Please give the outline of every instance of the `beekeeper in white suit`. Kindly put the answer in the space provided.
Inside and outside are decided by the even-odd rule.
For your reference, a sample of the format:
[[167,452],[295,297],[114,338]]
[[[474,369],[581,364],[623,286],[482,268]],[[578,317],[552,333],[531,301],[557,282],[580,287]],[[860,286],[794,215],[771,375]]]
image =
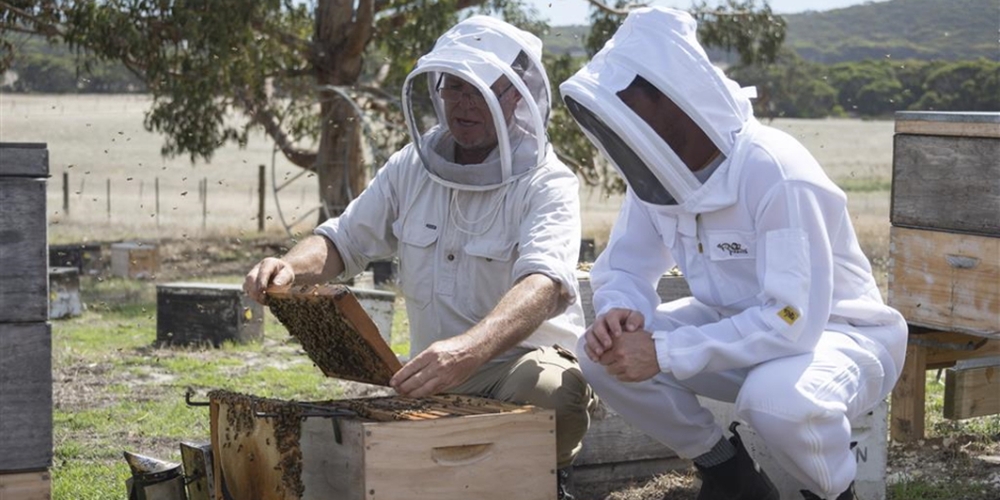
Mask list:
[[556,409],[560,498],[571,498],[565,491],[566,474],[589,424],[589,409],[595,404],[591,389],[584,381],[572,351],[584,328],[575,272],[581,235],[577,177],[555,157],[545,135],[551,101],[549,82],[541,62],[541,40],[493,17],[477,16],[459,23],[440,37],[432,51],[421,58],[404,84],[403,101],[412,142],[391,157],[366,189],[339,216],[324,223],[280,259],[266,258],[248,273],[244,287],[255,300],[266,301],[266,292],[357,275],[373,260],[399,257],[399,285],[405,300],[410,326],[412,358],[390,381],[399,394],[415,397],[439,393],[471,394]]
[[[883,303],[869,264],[860,248],[847,211],[845,194],[830,180],[810,153],[791,136],[756,122],[747,93],[712,66],[696,38],[696,21],[683,11],[647,7],[633,12],[594,59],[560,87],[564,100],[581,127],[627,182],[628,192],[606,249],[599,257],[591,274],[597,318],[578,346],[583,372],[600,397],[630,422],[695,463],[703,479],[699,500],[776,500],[779,495],[763,471],[758,473],[737,434],[728,441],[711,413],[700,405],[696,394],[734,403],[738,417],[756,430],[780,464],[809,488],[801,493],[808,499],[851,499],[856,463],[850,448],[851,420],[869,411],[889,393],[903,366],[906,326],[900,314]],[[684,274],[694,296],[661,305],[655,290],[659,278],[676,264]]]

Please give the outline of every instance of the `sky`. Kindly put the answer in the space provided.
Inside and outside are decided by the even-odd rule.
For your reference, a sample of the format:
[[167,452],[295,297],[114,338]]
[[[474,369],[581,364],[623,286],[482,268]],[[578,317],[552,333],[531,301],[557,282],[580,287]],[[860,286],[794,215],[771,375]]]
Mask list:
[[[579,25],[585,25],[589,23],[590,4],[585,0],[529,0],[541,14],[543,18],[547,18],[550,26]],[[868,3],[872,0],[769,0],[768,2],[774,12],[780,14],[796,13],[810,10],[821,11],[847,7],[859,4]],[[692,0],[648,0],[636,2],[688,10],[692,4]],[[609,0],[605,3],[613,4],[614,0]]]

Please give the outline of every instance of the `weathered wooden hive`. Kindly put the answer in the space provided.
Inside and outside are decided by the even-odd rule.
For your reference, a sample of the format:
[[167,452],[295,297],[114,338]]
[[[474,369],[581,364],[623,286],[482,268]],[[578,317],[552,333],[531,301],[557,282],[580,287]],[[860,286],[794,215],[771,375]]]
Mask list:
[[264,335],[263,307],[249,298],[239,285],[210,283],[177,282],[157,285],[157,343],[176,345],[209,344],[218,347],[225,342],[246,343],[262,340]]
[[111,269],[112,275],[125,278],[142,279],[153,279],[159,271],[159,256],[157,244],[148,242],[120,242],[111,245]]
[[964,418],[1000,412],[1000,382],[995,375],[1000,369],[1000,357],[991,362],[970,359],[1000,356],[1000,159],[1000,113],[897,112],[894,142],[888,303],[902,313],[911,329],[904,372],[892,395],[892,438],[896,440],[922,439],[924,428],[924,370],[951,367],[946,374],[945,417]]
[[0,498],[48,498],[50,489],[48,469],[52,462],[52,406],[51,329],[49,324],[47,234],[46,178],[49,174],[48,151],[45,144],[0,143]]

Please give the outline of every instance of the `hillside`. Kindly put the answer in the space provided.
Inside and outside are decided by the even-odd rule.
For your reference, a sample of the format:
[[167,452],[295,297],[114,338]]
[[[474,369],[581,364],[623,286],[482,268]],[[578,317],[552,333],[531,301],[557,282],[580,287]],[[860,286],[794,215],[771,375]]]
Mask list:
[[[789,26],[785,45],[807,60],[828,63],[890,57],[894,59],[953,60],[965,60],[983,58],[1000,61],[1000,45],[997,41],[997,31],[1000,20],[1000,0],[892,0],[820,12],[809,12],[784,16]],[[558,54],[569,52],[575,55],[583,55],[583,44],[588,28],[584,26],[552,27],[544,39],[546,50]],[[721,53],[712,52],[713,58]]]
[[880,58],[937,60],[1000,59],[1000,45],[997,41],[997,31],[1000,20],[1000,0],[895,0],[887,2],[871,3],[822,12],[810,12],[785,16],[788,23],[787,45],[805,59],[817,62],[830,63]]

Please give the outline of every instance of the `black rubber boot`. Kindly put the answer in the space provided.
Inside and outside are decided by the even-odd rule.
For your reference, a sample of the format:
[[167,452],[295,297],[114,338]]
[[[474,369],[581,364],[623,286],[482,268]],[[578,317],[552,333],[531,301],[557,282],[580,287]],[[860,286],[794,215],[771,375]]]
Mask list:
[[570,492],[572,485],[572,465],[558,470],[557,471],[557,500],[574,500],[574,496]]
[[736,430],[738,423],[733,422],[730,427],[730,431],[733,435],[729,440],[736,448],[736,455],[725,462],[711,467],[703,467],[695,464],[702,479],[702,486],[697,500],[779,500],[779,493],[764,471],[759,468],[746,449]]
[[[854,487],[854,483],[852,482],[848,489],[843,492],[837,496],[836,500],[855,500]],[[809,491],[804,490],[800,490],[805,500],[823,500],[818,496]]]

